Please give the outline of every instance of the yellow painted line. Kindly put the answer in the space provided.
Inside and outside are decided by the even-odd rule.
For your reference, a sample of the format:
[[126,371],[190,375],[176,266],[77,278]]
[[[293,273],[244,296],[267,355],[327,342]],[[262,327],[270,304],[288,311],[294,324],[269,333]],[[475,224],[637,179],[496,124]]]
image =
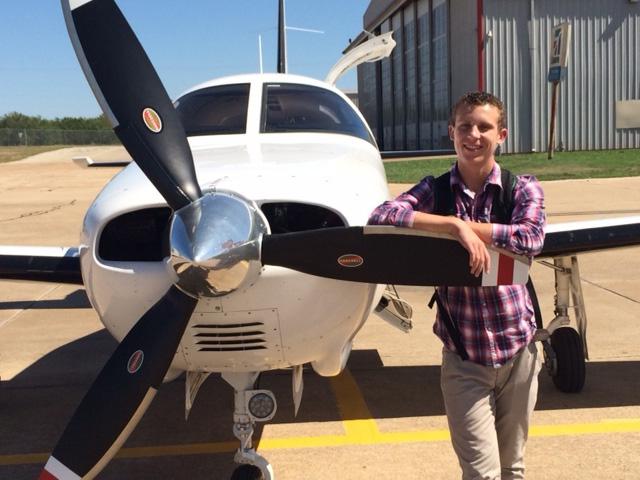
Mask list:
[[[349,429],[356,434],[313,436],[315,437],[294,437],[267,439],[263,438],[259,443],[259,451],[290,449],[321,448],[329,447],[380,444],[426,443],[448,441],[449,437],[448,430],[435,430],[400,432],[377,432],[373,438],[362,435],[360,428],[364,425],[368,429],[370,425],[362,424],[359,419],[357,424],[350,424]],[[530,428],[530,437],[578,436],[582,435],[609,434],[640,433],[640,419],[615,419],[592,423],[552,425],[535,425]],[[239,445],[236,441],[220,442],[122,448],[115,458],[140,458],[225,453],[234,452]],[[31,453],[33,454],[0,455],[0,466],[45,463],[49,456],[49,453]]]
[[370,412],[362,394],[355,380],[349,370],[345,368],[340,375],[331,378],[331,385],[334,391],[338,408],[343,419],[343,425],[346,435],[359,443],[364,442],[370,442],[375,443],[376,439],[380,434],[377,425]]
[[[437,430],[398,432],[380,432],[351,373],[346,369],[339,376],[331,378],[331,384],[335,394],[337,404],[342,420],[345,435],[323,435],[310,437],[262,438],[259,443],[259,451],[291,449],[301,449],[381,444],[425,443],[449,441],[449,430]],[[533,425],[530,429],[530,437],[572,436],[596,434],[634,433],[640,432],[640,419],[615,419],[593,423],[552,425]],[[122,448],[115,458],[139,458],[226,453],[234,452],[238,447],[238,442],[235,441]],[[45,463],[49,455],[44,453],[16,455],[0,455],[0,466],[26,464]]]

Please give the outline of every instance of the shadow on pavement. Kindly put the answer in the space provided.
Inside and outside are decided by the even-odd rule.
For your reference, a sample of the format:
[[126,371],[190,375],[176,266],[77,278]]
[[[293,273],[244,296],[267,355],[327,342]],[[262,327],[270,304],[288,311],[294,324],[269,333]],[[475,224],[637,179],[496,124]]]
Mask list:
[[[102,366],[116,347],[116,342],[103,330],[72,342],[46,355],[10,381],[3,381],[0,388],[0,455],[45,454],[52,449],[74,410]],[[127,448],[147,446],[180,445],[225,442],[235,442],[232,432],[233,390],[217,375],[212,375],[202,388],[188,420],[184,419],[184,377],[163,386],[140,423],[126,443]],[[349,367],[374,418],[394,418],[444,415],[439,385],[439,366],[383,366],[376,350],[355,350],[351,356]],[[640,383],[637,379],[640,363],[636,361],[594,362],[587,364],[587,384],[581,394],[564,394],[557,391],[543,368],[540,378],[540,391],[537,410],[549,410],[640,405]],[[233,469],[233,452],[226,453],[115,459],[101,475],[100,479],[170,477],[174,471],[177,478],[229,478]],[[294,419],[290,372],[283,370],[263,373],[259,387],[273,390],[278,400],[278,412],[272,423],[288,424],[314,422],[334,422],[353,418],[341,418],[331,386],[331,381],[306,370],[304,396],[298,417]],[[39,459],[16,465],[0,465],[0,478],[23,479],[36,478],[42,463]],[[258,443],[263,430],[259,425],[253,439]]]

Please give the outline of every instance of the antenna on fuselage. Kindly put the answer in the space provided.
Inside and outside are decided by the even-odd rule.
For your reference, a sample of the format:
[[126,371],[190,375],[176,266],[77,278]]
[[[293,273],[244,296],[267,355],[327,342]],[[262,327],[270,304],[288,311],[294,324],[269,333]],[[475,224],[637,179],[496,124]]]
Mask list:
[[284,0],[279,0],[278,19],[278,30],[277,73],[287,73],[286,47],[286,36],[285,13],[285,5]]

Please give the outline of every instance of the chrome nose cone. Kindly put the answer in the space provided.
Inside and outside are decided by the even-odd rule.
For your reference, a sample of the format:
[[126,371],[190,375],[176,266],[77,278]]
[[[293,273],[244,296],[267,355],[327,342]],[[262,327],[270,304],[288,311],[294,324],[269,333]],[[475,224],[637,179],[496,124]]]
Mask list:
[[207,194],[175,213],[170,232],[171,255],[170,262],[179,279],[176,285],[184,292],[194,297],[207,297],[225,295],[246,284],[253,283],[261,270],[260,253],[262,235],[267,232],[266,221],[254,203],[234,193],[226,192],[216,192]]

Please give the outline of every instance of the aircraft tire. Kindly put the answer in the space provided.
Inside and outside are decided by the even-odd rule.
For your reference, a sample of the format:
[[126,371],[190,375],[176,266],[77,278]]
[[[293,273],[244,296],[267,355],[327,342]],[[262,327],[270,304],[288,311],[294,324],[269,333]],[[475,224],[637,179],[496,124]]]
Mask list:
[[562,327],[554,331],[551,336],[551,345],[556,356],[557,367],[555,375],[552,377],[555,385],[560,391],[567,393],[575,393],[579,392],[583,389],[585,381],[585,360],[582,340],[579,334],[575,329],[568,327]]
[[230,480],[263,480],[263,476],[261,470],[257,467],[252,465],[244,464],[237,467],[234,471],[232,475]]

